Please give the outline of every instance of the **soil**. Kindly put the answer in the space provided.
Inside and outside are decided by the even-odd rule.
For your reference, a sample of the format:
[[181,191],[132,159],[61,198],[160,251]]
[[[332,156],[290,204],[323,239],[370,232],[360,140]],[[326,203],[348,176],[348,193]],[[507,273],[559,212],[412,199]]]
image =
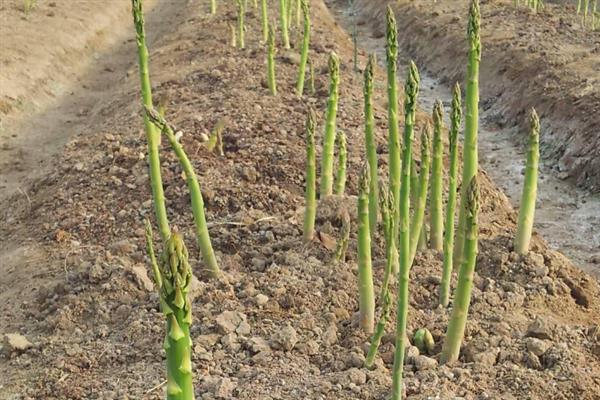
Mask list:
[[[385,399],[389,393],[393,330],[390,322],[374,371],[362,368],[367,337],[357,329],[356,244],[353,232],[346,260],[332,263],[332,246],[340,232],[340,214],[348,211],[355,226],[356,174],[362,159],[362,78],[352,72],[352,43],[321,0],[312,1],[312,56],[316,67],[316,93],[299,98],[293,92],[298,58],[295,51],[281,51],[277,58],[278,97],[269,97],[265,82],[265,54],[259,38],[258,14],[249,6],[246,50],[229,47],[229,24],[236,20],[233,5],[220,3],[217,17],[207,15],[202,2],[182,1],[156,11],[156,26],[149,22],[147,30],[164,29],[151,48],[151,69],[155,97],[167,99],[167,118],[183,132],[182,140],[200,176],[212,240],[224,273],[221,280],[207,280],[196,256],[192,261],[198,278],[194,289],[193,362],[198,399]],[[32,345],[19,351],[6,341],[0,355],[0,399],[162,399],[164,390],[163,320],[150,280],[144,246],[143,219],[152,215],[133,43],[128,42],[126,67],[103,78],[117,83],[113,95],[98,100],[92,115],[77,122],[78,131],[25,189],[2,200],[0,219],[0,256],[3,260],[0,284],[0,334],[21,333]],[[453,365],[436,366],[449,311],[436,306],[442,256],[428,249],[418,254],[412,270],[409,335],[422,326],[430,329],[437,343],[433,355],[419,355],[412,348],[405,379],[408,398],[473,399],[596,399],[600,389],[600,284],[535,234],[530,254],[523,258],[512,252],[516,215],[507,198],[481,170],[482,203],[480,252],[462,359]],[[339,125],[348,135],[349,157],[347,196],[321,199],[317,224],[319,239],[305,246],[301,235],[304,177],[303,123],[309,104],[318,111],[321,128],[327,93],[327,55],[333,49],[340,55],[342,72]],[[186,186],[176,159],[165,145],[161,154],[170,222],[184,234],[191,254],[198,254]],[[375,106],[382,179],[386,170],[385,73],[378,69]],[[224,157],[207,152],[203,139],[219,121],[225,121]],[[377,234],[374,249],[376,284],[381,282],[383,263],[381,239]],[[294,27],[292,36],[297,44],[300,31]],[[418,114],[419,127],[428,115]]]

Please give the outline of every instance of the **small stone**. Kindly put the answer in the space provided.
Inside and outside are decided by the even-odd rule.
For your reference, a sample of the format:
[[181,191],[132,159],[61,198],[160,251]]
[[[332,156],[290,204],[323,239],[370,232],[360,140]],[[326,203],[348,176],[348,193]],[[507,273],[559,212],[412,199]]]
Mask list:
[[239,312],[233,311],[225,311],[218,316],[217,315],[216,321],[217,327],[220,333],[224,334],[228,334],[236,331],[242,321],[245,321],[246,317],[245,315]]
[[348,368],[352,368],[353,367],[358,368],[362,368],[364,365],[365,361],[365,357],[363,354],[355,353],[357,352],[353,352],[349,354],[346,364]]
[[528,337],[526,340],[526,344],[527,350],[531,352],[537,356],[540,356],[545,353],[548,348],[550,347],[551,343],[545,341],[537,338],[532,337]]
[[285,63],[293,65],[299,65],[301,60],[300,61],[300,56],[298,53],[290,51],[284,51],[281,56],[281,60]]
[[213,393],[216,398],[223,399],[231,399],[234,390],[236,386],[229,378],[220,378],[214,386]]
[[130,267],[130,271],[136,283],[140,289],[150,292],[154,291],[154,284],[152,280],[148,276],[146,268],[143,265],[139,264],[138,265],[134,265]]
[[336,325],[332,324],[331,323],[326,330],[323,335],[323,342],[328,345],[332,345],[336,343],[338,339],[337,334],[337,329]]
[[415,346],[407,346],[405,352],[405,358],[406,362],[409,362],[414,363],[414,359],[420,355],[420,353],[419,349]]
[[258,306],[260,306],[264,305],[268,302],[269,298],[269,297],[263,294],[257,294],[255,297],[255,301]]
[[496,362],[499,353],[499,349],[495,348],[496,349],[492,349],[479,353],[472,355],[472,361],[478,364],[489,366],[493,366]]
[[437,360],[428,357],[426,356],[420,355],[418,356],[413,358],[413,363],[418,371],[426,370],[436,368],[438,364]]
[[529,351],[524,358],[525,364],[528,368],[538,370],[542,370],[543,368],[539,358],[533,352]]
[[9,356],[14,353],[18,354],[23,352],[32,347],[33,345],[29,340],[22,335],[18,333],[10,333],[4,335],[3,346],[3,352]]
[[350,368],[350,369],[346,371],[347,376],[347,380],[356,385],[362,385],[366,383],[366,375],[364,371],[360,369],[356,368]]
[[288,325],[275,333],[272,338],[272,341],[275,348],[284,350],[289,351],[293,349],[298,341],[298,337],[295,329]]
[[264,338],[256,336],[249,339],[247,343],[247,347],[254,353],[266,352],[270,352],[272,350],[271,349],[268,343]]
[[198,344],[197,343],[194,347],[194,353],[199,360],[207,361],[211,361],[213,358],[212,354],[208,351],[202,346]]
[[540,339],[552,339],[552,326],[547,320],[542,318],[538,316],[529,326],[526,333],[526,337],[534,337]]
[[112,243],[109,247],[110,251],[115,255],[126,255],[135,253],[137,250],[137,246],[126,239]]
[[239,343],[238,336],[234,333],[228,333],[230,334],[224,335],[221,339],[221,343],[226,349],[231,351],[232,352],[236,352],[241,349],[241,344]]
[[251,333],[251,328],[249,324],[249,323],[244,320],[242,320],[236,329],[236,333],[239,335],[243,336],[248,335]]

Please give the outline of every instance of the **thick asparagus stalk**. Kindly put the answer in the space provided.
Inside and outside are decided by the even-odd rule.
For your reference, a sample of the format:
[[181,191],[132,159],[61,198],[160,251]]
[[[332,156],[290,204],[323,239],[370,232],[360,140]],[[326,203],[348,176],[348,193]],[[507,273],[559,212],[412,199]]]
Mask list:
[[217,10],[217,5],[216,0],[211,0],[210,6],[211,12],[211,14],[216,14]]
[[453,94],[451,114],[451,126],[449,134],[449,151],[450,155],[449,164],[449,172],[448,199],[446,209],[443,254],[444,252],[443,270],[440,288],[440,304],[447,308],[449,301],[450,284],[453,267],[454,233],[455,212],[457,185],[458,161],[458,134],[461,122],[462,115],[461,104],[461,93],[459,84],[456,83]]
[[267,43],[268,40],[269,28],[268,13],[267,0],[261,0],[261,21],[263,40],[264,43]]
[[370,173],[369,206],[369,211],[370,231],[374,233],[377,227],[378,209],[378,165],[374,129],[374,117],[372,104],[373,90],[373,81],[375,57],[372,53],[369,57],[364,73],[364,104],[365,126],[365,137],[366,155]]
[[369,220],[368,209],[369,197],[368,193],[369,187],[369,177],[368,164],[365,164],[360,176],[359,185],[358,208],[358,275],[359,297],[359,326],[365,333],[369,334],[373,332],[374,324],[374,311],[375,307],[371,259],[371,240],[369,228]]
[[453,304],[451,318],[449,322],[443,345],[440,359],[441,363],[455,362],[458,358],[466,324],[470,301],[477,255],[478,229],[479,189],[476,176],[475,175],[467,186],[466,199],[466,207],[464,259],[460,267],[458,277],[458,281]]
[[320,193],[321,198],[333,194],[333,162],[334,148],[336,133],[336,122],[338,101],[339,81],[339,60],[337,55],[331,51],[329,59],[329,65],[330,85],[326,116],[326,124],[322,150],[321,170]]
[[538,164],[539,160],[539,139],[540,123],[536,110],[532,108],[530,118],[530,126],[528,150],[524,183],[519,211],[518,226],[514,246],[516,252],[523,255],[528,253],[533,226],[535,211],[537,192]]
[[[143,116],[146,134],[148,152],[149,170],[155,213],[161,237],[164,243],[169,238],[171,234],[168,221],[164,193],[160,168],[159,147],[160,143],[160,133],[150,121],[146,115]],[[148,64],[148,51],[146,45],[144,19],[142,0],[132,0],[132,12],[136,33],[141,89],[143,101],[143,105],[149,107],[153,106]]]
[[394,236],[393,201],[392,196],[386,189],[382,189],[381,192],[380,204],[386,248],[386,267],[379,297],[381,306],[381,315],[377,323],[371,342],[365,362],[367,369],[372,367],[382,338],[385,332],[385,327],[389,319],[391,311],[391,294],[389,290],[389,286],[390,278],[394,269],[394,264],[398,262],[398,255]]
[[306,124],[306,177],[305,207],[304,224],[304,241],[308,242],[312,240],[314,235],[314,229],[316,213],[316,155],[314,134],[316,123],[316,118],[314,112],[311,107],[308,112]]
[[244,19],[245,15],[245,0],[236,0],[238,7],[238,32],[237,36],[238,40],[238,46],[241,50],[245,48],[245,41],[244,37],[245,27]]
[[303,93],[305,80],[305,73],[308,56],[309,47],[310,39],[310,32],[311,28],[310,21],[310,13],[308,0],[297,0],[301,5],[304,17],[304,31],[301,54],[298,77],[296,85],[296,90],[298,95],[302,97]]
[[479,67],[481,56],[480,27],[480,15],[479,0],[471,0],[468,27],[468,34],[469,44],[467,74],[466,112],[463,151],[463,160],[462,181],[457,234],[454,249],[454,264],[462,266],[464,242],[464,229],[467,211],[465,208],[467,193],[467,183],[477,174],[478,166],[478,151],[479,89],[478,85],[479,75]]
[[411,61],[409,66],[408,75],[405,86],[405,124],[403,145],[402,174],[400,208],[401,208],[399,218],[400,223],[399,232],[399,263],[397,309],[395,351],[392,375],[392,400],[400,400],[402,396],[402,381],[406,342],[406,328],[407,324],[409,295],[408,290],[410,263],[410,241],[409,220],[410,198],[410,182],[413,135],[415,119],[415,111],[420,79],[416,65]]
[[442,139],[443,123],[443,106],[440,100],[435,102],[433,110],[433,120],[434,124],[433,135],[433,149],[432,154],[431,177],[430,215],[430,248],[440,251],[443,249],[443,201],[442,197],[443,189],[443,143]]
[[211,276],[216,277],[221,273],[213,250],[209,234],[204,211],[204,203],[197,177],[193,167],[182,146],[178,141],[175,135],[175,129],[162,117],[153,109],[146,107],[146,114],[153,124],[155,124],[160,131],[165,134],[173,150],[178,158],[184,172],[186,176],[188,188],[190,192],[193,213],[196,230],[197,241],[200,248],[204,264]]
[[277,93],[277,88],[275,74],[275,51],[276,53],[274,34],[273,28],[270,24],[268,28],[267,51],[267,82],[270,92],[274,97]]
[[160,263],[157,263],[152,246],[152,234],[150,225],[148,221],[145,227],[149,253],[155,277],[155,281],[159,294],[160,307],[167,320],[167,332],[164,343],[164,347],[167,357],[167,400],[194,400],[194,394],[192,376],[190,326],[192,321],[191,312],[191,302],[188,295],[191,286],[192,276],[191,268],[188,261],[188,252],[183,240],[182,235],[175,231],[165,243],[165,247],[160,259]]
[[338,131],[336,141],[337,141],[338,155],[338,161],[334,193],[337,195],[343,195],[345,190],[346,176],[347,153],[346,142],[346,137],[343,131]]
[[[400,185],[401,165],[399,136],[398,113],[397,84],[396,78],[397,68],[397,55],[398,49],[396,20],[391,6],[388,6],[387,11],[386,36],[387,40],[386,45],[387,73],[388,111],[388,142],[389,160],[388,164],[389,170],[389,186],[395,200],[394,208],[395,212],[395,221],[396,233],[399,228],[400,200]],[[413,129],[411,124],[410,129]]]
[[282,38],[282,42],[285,49],[290,49],[289,35],[288,32],[287,11],[287,7],[286,0],[280,0],[280,26]]
[[418,246],[419,239],[422,233],[424,226],[424,219],[429,181],[430,157],[431,135],[431,128],[428,122],[422,131],[421,142],[421,160],[419,178],[419,193],[414,197],[416,201],[412,218],[410,222],[410,257],[409,265],[412,266]]

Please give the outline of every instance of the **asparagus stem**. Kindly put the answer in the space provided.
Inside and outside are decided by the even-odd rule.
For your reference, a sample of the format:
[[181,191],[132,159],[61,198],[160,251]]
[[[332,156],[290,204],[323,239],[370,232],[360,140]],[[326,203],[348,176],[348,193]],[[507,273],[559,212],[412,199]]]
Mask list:
[[414,198],[416,199],[413,216],[410,222],[410,254],[409,265],[412,266],[416,253],[420,236],[424,227],[424,218],[427,196],[429,179],[430,159],[431,133],[431,128],[428,122],[422,132],[421,141],[421,161],[419,178],[418,193]]
[[244,19],[245,15],[245,0],[236,0],[238,7],[238,35],[237,33],[238,41],[238,45],[240,49],[245,49],[245,41],[244,37],[245,27]]
[[193,213],[196,230],[197,239],[205,266],[212,277],[216,277],[221,273],[213,250],[209,234],[204,211],[204,204],[200,188],[196,174],[190,161],[182,146],[178,141],[174,133],[175,129],[162,117],[153,109],[146,107],[146,114],[151,121],[165,134],[173,150],[178,158],[184,172],[186,176],[188,188],[190,192]]
[[337,195],[343,195],[345,190],[346,176],[347,153],[346,142],[346,137],[343,131],[338,131],[336,137],[338,152],[338,161],[336,177],[335,184],[335,189],[334,193]]
[[530,127],[528,149],[524,184],[522,192],[521,201],[519,210],[518,225],[514,246],[516,252],[523,255],[528,253],[533,226],[537,193],[538,164],[539,160],[539,139],[540,123],[536,110],[532,108],[530,118]]
[[411,60],[405,87],[405,124],[403,146],[402,173],[400,208],[399,247],[399,263],[397,309],[395,350],[392,374],[392,400],[400,400],[402,396],[402,381],[406,342],[406,328],[407,324],[409,295],[408,290],[410,263],[410,243],[409,220],[410,196],[410,184],[412,147],[416,104],[419,86],[419,75],[416,65]]
[[194,395],[192,377],[190,325],[192,321],[191,312],[191,304],[188,294],[191,286],[192,272],[188,260],[188,252],[180,233],[175,230],[165,243],[159,264],[156,260],[152,244],[152,230],[150,222],[146,219],[146,236],[149,256],[150,256],[156,284],[159,294],[160,308],[167,321],[167,327],[164,345],[167,357],[167,400],[194,400]]
[[312,240],[314,236],[314,229],[316,213],[316,155],[314,133],[315,132],[316,118],[314,112],[311,107],[308,113],[306,123],[306,181],[305,204],[306,202],[304,220],[304,241],[308,242]]
[[389,290],[389,286],[390,278],[394,269],[394,264],[398,262],[398,255],[395,240],[393,239],[394,231],[393,207],[394,201],[391,194],[388,195],[388,191],[384,189],[381,192],[380,207],[384,229],[384,234],[386,246],[386,267],[379,297],[381,306],[381,315],[375,327],[375,331],[372,337],[371,342],[365,362],[366,368],[372,368],[381,340],[385,331],[385,327],[390,318],[391,310],[391,294]]
[[274,34],[273,28],[270,24],[268,27],[267,50],[267,79],[268,85],[270,92],[275,97],[277,93],[277,88],[275,74],[275,51],[276,53]]
[[448,326],[442,349],[440,360],[442,364],[458,360],[461,345],[464,335],[470,301],[477,255],[478,229],[479,193],[479,189],[476,176],[474,176],[467,187],[466,198],[466,210],[464,258],[459,270],[457,287],[455,293],[451,316]]
[[336,262],[345,261],[348,244],[349,240],[350,232],[350,222],[349,215],[346,213],[342,215],[342,227],[341,236],[337,243],[335,255]]
[[433,114],[434,129],[433,132],[433,145],[431,171],[431,185],[430,208],[430,248],[441,252],[443,248],[443,201],[442,197],[443,189],[443,143],[442,139],[443,121],[443,105],[439,100],[434,103]]
[[269,28],[268,13],[267,0],[261,0],[261,22],[263,38],[263,42],[266,44],[268,40]]
[[310,32],[311,28],[310,21],[310,13],[308,0],[298,0],[298,2],[301,6],[303,12],[304,18],[304,31],[301,54],[298,77],[296,85],[296,90],[299,96],[302,96],[303,94],[305,79],[305,73],[308,56],[310,39]]
[[479,79],[479,66],[481,58],[480,25],[480,15],[479,0],[471,0],[468,27],[469,50],[468,55],[467,78],[466,109],[463,151],[463,165],[462,176],[461,197],[459,209],[458,227],[454,250],[454,259],[453,263],[457,265],[462,265],[464,242],[464,228],[466,220],[466,211],[465,207],[467,194],[467,183],[477,174],[478,166],[478,149],[479,93],[478,81]]
[[309,69],[309,81],[311,95],[316,93],[315,83],[314,72],[314,67],[313,63],[312,58],[310,58],[308,59]]
[[237,38],[236,29],[235,25],[230,23],[229,25],[230,29],[230,34],[231,32],[230,39],[230,46],[235,48],[236,46],[237,48]]
[[389,159],[388,163],[389,169],[389,186],[395,200],[394,208],[395,212],[395,238],[399,229],[400,201],[400,176],[402,167],[400,155],[399,129],[398,120],[398,110],[397,87],[396,75],[397,71],[397,55],[398,49],[396,20],[391,6],[387,6],[386,33],[387,84],[388,102],[388,137]]
[[451,115],[451,126],[449,134],[449,151],[450,155],[449,166],[449,173],[448,198],[446,211],[443,252],[444,253],[442,277],[440,287],[440,303],[443,307],[447,307],[449,302],[450,283],[453,265],[454,231],[456,198],[457,186],[458,160],[458,134],[462,118],[460,85],[457,83],[454,88]]
[[[160,159],[159,154],[160,134],[144,113],[143,117],[144,121],[146,135],[148,152],[149,170],[155,213],[161,237],[164,243],[169,238],[171,234],[166,210],[165,199],[160,168]],[[143,7],[143,0],[132,0],[132,11],[134,23],[136,31],[136,42],[138,50],[138,55],[141,89],[143,102],[143,106],[152,107],[152,96],[148,63],[148,51],[146,46]]]
[[369,228],[369,217],[368,210],[369,196],[368,192],[369,188],[369,177],[368,164],[365,164],[359,180],[359,192],[357,208],[358,214],[358,275],[359,297],[359,326],[365,333],[369,334],[373,332],[374,324],[374,313],[375,307],[371,259],[371,238]]
[[216,14],[217,10],[217,5],[216,0],[211,0],[210,6],[211,14]]
[[374,117],[372,104],[373,92],[373,82],[375,59],[375,55],[370,55],[364,73],[364,103],[365,125],[365,137],[366,155],[369,166],[370,177],[369,202],[369,218],[370,232],[374,233],[377,227],[378,207],[378,164],[374,131]]
[[333,162],[334,148],[336,133],[336,120],[338,103],[339,79],[339,60],[337,55],[331,51],[329,59],[329,64],[330,85],[326,116],[326,124],[322,150],[321,170],[320,193],[321,198],[333,194]]
[[280,21],[281,37],[283,45],[285,49],[290,49],[290,46],[288,30],[287,15],[287,11],[286,0],[280,0]]

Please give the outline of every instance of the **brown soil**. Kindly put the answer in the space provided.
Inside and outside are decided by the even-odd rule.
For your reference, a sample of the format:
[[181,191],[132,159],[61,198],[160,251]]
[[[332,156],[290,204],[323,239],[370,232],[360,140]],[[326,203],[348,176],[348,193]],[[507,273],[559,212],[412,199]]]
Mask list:
[[[482,59],[480,73],[481,105],[484,110],[493,109],[495,121],[500,127],[518,125],[523,128],[514,132],[523,132],[527,125],[527,111],[534,106],[542,118],[542,152],[545,159],[554,159],[556,172],[592,192],[600,192],[600,123],[597,117],[600,113],[600,32],[583,28],[575,12],[575,2],[568,5],[547,3],[545,9],[537,14],[524,7],[514,8],[512,0],[482,1]],[[440,79],[450,84],[464,80],[466,46],[465,31],[468,1],[456,0],[437,2],[429,0],[417,2],[398,1],[396,13],[400,29],[399,43],[418,63]],[[388,1],[359,0],[357,6],[361,17],[360,24],[373,24],[380,35],[384,34],[382,21]],[[515,141],[524,142],[525,135],[517,134]]]
[[[277,74],[280,96],[270,97],[264,83],[264,51],[258,41],[259,24],[255,10],[249,9],[247,50],[229,48],[229,24],[236,18],[232,6],[223,4],[213,19],[195,2],[181,2],[178,14],[168,21],[171,27],[152,47],[151,68],[156,97],[168,97],[167,116],[184,134],[182,140],[200,175],[213,242],[225,274],[219,282],[204,279],[200,261],[193,260],[198,281],[194,291],[194,368],[198,399],[385,399],[389,391],[393,337],[386,336],[376,370],[368,371],[361,367],[366,340],[356,327],[356,263],[354,234],[344,263],[331,263],[330,239],[339,237],[339,210],[355,210],[356,173],[362,157],[362,79],[352,73],[352,47],[347,35],[336,24],[321,0],[312,1],[313,40],[317,93],[300,99],[293,94],[296,69],[294,53],[279,53]],[[0,221],[0,256],[3,260],[0,287],[0,334],[20,332],[34,344],[26,352],[0,355],[0,399],[163,399],[163,318],[157,309],[157,296],[148,283],[142,219],[152,215],[136,74],[121,79],[117,96],[100,102],[94,115],[60,153],[50,172],[31,184],[27,197],[17,194],[2,202]],[[411,399],[462,397],[468,399],[595,399],[600,391],[600,289],[597,281],[574,267],[571,262],[535,235],[531,254],[523,259],[511,251],[515,214],[505,197],[482,172],[481,246],[463,358],[455,365],[425,368],[430,359],[409,359],[405,387]],[[341,55],[342,67],[339,125],[347,134],[350,148],[348,196],[321,200],[317,227],[323,239],[303,246],[301,236],[304,164],[303,120],[309,103],[323,115],[327,90],[326,60],[330,49]],[[426,250],[418,255],[412,272],[409,332],[428,326],[438,343],[432,359],[437,358],[449,311],[436,307],[441,261],[439,254]],[[197,254],[186,185],[175,157],[164,147],[163,174],[171,223],[183,231],[192,254]],[[384,71],[377,71],[376,106],[382,173],[387,163]],[[206,152],[201,139],[220,120],[225,119],[224,157]],[[382,252],[379,236],[374,256],[377,285],[382,275]],[[237,329],[232,333],[222,321],[233,322]],[[135,56],[131,51],[129,68],[134,68]]]

